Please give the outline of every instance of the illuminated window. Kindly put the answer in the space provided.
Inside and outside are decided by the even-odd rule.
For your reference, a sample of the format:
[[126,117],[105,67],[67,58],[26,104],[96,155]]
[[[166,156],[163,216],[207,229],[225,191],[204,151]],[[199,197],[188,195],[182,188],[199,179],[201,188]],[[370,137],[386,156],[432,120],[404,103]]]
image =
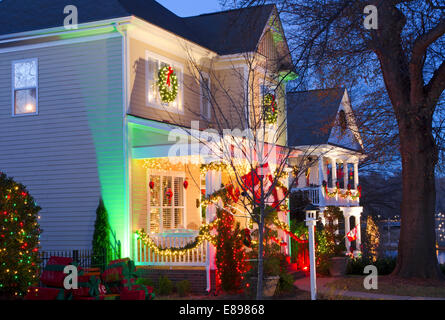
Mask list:
[[333,187],[333,180],[332,165],[330,161],[326,161],[325,164],[326,168],[327,184],[328,187],[331,188]]
[[27,60],[14,61],[12,64],[13,104],[13,115],[32,115],[38,113],[38,63],[37,59],[29,59]]
[[355,189],[356,188],[355,184],[354,171],[354,165],[353,163],[349,163],[347,164],[348,170],[348,183],[351,189]]
[[177,174],[166,174],[153,172],[148,175],[148,224],[149,222],[148,229],[151,233],[160,233],[174,229],[184,229],[185,199],[185,189],[184,187],[185,175]]
[[[146,68],[147,79],[146,77],[147,91],[147,106],[158,108],[168,111],[182,113],[183,111],[183,69],[181,65],[153,53],[147,51],[146,58],[147,63]],[[172,102],[168,103],[162,102],[159,92],[159,88],[157,83],[158,79],[159,70],[166,66],[171,66],[178,79],[178,93],[176,99]]]
[[344,183],[344,164],[342,163],[338,163],[336,164],[337,170],[336,174],[337,176],[337,182],[339,183],[339,187],[340,189],[344,189],[345,188]]

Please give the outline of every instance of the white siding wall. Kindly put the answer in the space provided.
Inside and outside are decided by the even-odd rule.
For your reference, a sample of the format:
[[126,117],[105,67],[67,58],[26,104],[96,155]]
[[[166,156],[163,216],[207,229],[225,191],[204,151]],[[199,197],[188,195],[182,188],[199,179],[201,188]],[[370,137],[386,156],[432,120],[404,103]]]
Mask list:
[[[40,224],[42,229],[41,244],[43,250],[66,250],[90,248],[94,229],[95,213],[101,193],[107,198],[106,204],[110,212],[111,219],[121,219],[125,216],[118,208],[123,202],[124,191],[123,158],[122,75],[122,41],[120,37],[13,52],[0,53],[0,170],[27,186],[31,194],[42,208]],[[11,61],[27,58],[37,58],[39,71],[39,114],[35,116],[11,117]],[[119,195],[114,197],[111,193]]]

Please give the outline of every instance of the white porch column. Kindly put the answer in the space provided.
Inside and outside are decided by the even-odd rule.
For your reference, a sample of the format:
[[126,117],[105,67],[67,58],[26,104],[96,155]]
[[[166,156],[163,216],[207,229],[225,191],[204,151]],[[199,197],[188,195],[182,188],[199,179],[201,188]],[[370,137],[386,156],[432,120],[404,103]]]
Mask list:
[[321,155],[318,159],[318,169],[319,185],[322,186],[323,181],[327,179],[324,178],[325,175],[324,174],[323,157]]
[[333,158],[331,158],[332,172],[332,179],[333,187],[335,187],[337,180],[337,162],[336,164],[337,159]]
[[[212,194],[216,191],[220,189],[221,185],[221,173],[213,170],[209,170],[206,174],[206,197]],[[207,243],[206,267],[207,281],[207,289],[208,293],[211,289],[211,270],[216,270],[215,259],[215,247],[209,243]],[[213,204],[209,204],[206,209],[206,223],[211,223],[216,217],[216,206]]]
[[349,213],[344,213],[345,229],[345,242],[347,253],[349,253],[350,249],[350,242],[347,237],[346,235],[350,232],[350,217]]
[[[331,158],[332,172],[332,182],[333,188],[336,188],[337,178],[337,162],[336,164],[337,159],[333,158]],[[339,199],[338,192],[335,196],[335,200],[337,203]]]
[[325,202],[325,197],[323,189],[323,181],[327,179],[325,178],[324,167],[323,158],[321,155],[318,159],[318,167],[319,187],[319,204],[320,206],[324,206]]
[[361,217],[361,213],[357,213],[359,214],[355,215],[355,219],[357,226],[357,233],[356,246],[356,250],[361,251],[361,220],[360,222]]
[[356,190],[359,184],[358,166],[358,162],[354,162],[354,182],[355,188]]

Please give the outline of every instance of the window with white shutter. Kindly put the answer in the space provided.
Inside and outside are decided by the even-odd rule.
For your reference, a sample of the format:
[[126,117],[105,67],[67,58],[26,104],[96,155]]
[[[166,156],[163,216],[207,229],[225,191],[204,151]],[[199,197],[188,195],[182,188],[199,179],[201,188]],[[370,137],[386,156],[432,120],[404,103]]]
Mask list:
[[26,115],[33,115],[38,114],[38,63],[37,59],[26,59],[12,62],[12,77],[13,99],[12,112],[13,116]]
[[211,111],[210,88],[210,79],[208,75],[204,73],[201,73],[200,94],[201,92],[201,115],[203,119],[210,120],[211,118]]
[[184,189],[185,174],[172,172],[161,172],[153,171],[148,173],[148,219],[149,223],[148,230],[152,233],[160,233],[174,229],[184,229],[185,201],[185,187]]
[[[167,110],[171,112],[183,113],[183,69],[182,65],[158,55],[147,51],[146,56],[146,83],[147,89],[146,100],[147,106]],[[165,66],[170,66],[174,71],[178,80],[178,93],[176,99],[172,102],[168,103],[162,102],[159,92],[159,89],[157,83],[159,70]]]

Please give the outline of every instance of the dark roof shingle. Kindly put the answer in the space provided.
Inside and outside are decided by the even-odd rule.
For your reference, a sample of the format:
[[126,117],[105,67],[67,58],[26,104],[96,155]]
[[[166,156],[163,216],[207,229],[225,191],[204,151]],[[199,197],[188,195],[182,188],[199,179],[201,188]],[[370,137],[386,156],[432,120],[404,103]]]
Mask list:
[[198,34],[200,41],[205,47],[210,48],[219,54],[224,55],[242,52],[251,52],[256,50],[258,43],[274,7],[274,5],[267,5],[263,6],[258,6],[241,9],[218,12],[185,18],[186,23],[194,30],[199,30]]
[[242,9],[225,11],[185,18],[181,18],[153,0],[27,0],[2,0],[0,4],[0,31],[2,35],[63,26],[64,19],[67,15],[63,13],[65,6],[70,5],[76,6],[78,10],[78,24],[129,16],[133,15],[216,52],[222,55],[246,52],[255,50],[261,35],[274,6],[270,5],[259,6]]
[[291,146],[316,145],[327,144],[330,136],[331,130],[334,125],[341,102],[345,92],[344,88],[338,88],[334,89],[318,90],[295,92],[287,92],[287,99],[288,135],[288,144]]

